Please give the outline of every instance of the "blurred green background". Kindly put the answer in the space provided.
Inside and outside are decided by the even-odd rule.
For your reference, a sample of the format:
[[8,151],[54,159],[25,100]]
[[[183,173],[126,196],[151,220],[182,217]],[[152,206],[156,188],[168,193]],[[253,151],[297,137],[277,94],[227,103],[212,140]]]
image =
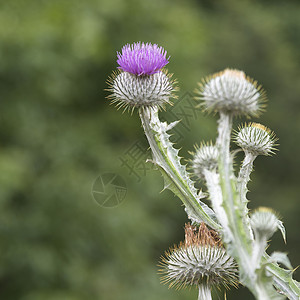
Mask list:
[[[197,290],[173,291],[160,284],[157,263],[166,249],[183,239],[183,227],[187,219],[179,200],[168,191],[160,193],[164,183],[158,171],[143,169],[144,165],[131,170],[122,164],[121,159],[129,159],[127,151],[139,142],[142,147],[147,147],[137,114],[121,114],[105,98],[106,79],[116,67],[116,53],[124,44],[139,41],[157,43],[166,49],[171,58],[168,68],[179,81],[180,90],[179,95],[184,107],[201,77],[229,67],[241,69],[264,86],[269,97],[268,108],[259,121],[273,129],[280,139],[279,153],[271,158],[261,157],[257,158],[250,188],[251,209],[260,205],[272,207],[279,212],[286,226],[288,244],[284,245],[278,232],[274,237],[269,251],[279,250],[288,252],[293,266],[299,265],[299,237],[300,113],[300,8],[299,1],[191,0],[144,0],[50,0],[1,0],[0,5],[0,83],[1,87],[0,120],[0,299],[42,300],[69,300],[98,299],[111,300],[196,299]],[[126,181],[127,193],[123,203],[111,209],[100,206],[91,194],[93,183],[102,173],[115,173]],[[182,154],[188,159],[195,143],[215,138],[215,116],[200,115],[189,119],[189,127],[178,142]],[[247,289],[228,292],[228,299],[254,299]],[[223,299],[222,291],[215,299]],[[234,126],[246,120],[239,119]]]

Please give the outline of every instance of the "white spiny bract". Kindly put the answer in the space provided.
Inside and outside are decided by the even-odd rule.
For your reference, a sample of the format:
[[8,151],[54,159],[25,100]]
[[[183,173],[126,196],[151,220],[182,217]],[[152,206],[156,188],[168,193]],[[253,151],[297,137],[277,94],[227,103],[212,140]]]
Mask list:
[[204,101],[205,110],[231,114],[236,115],[257,116],[263,107],[263,103],[265,100],[265,94],[261,87],[254,81],[250,78],[246,76],[244,72],[232,69],[227,69],[223,71],[215,74],[203,80],[202,83],[199,83],[199,88],[195,91],[198,96],[194,99]]
[[265,239],[269,239],[277,230],[279,227],[279,222],[280,222],[278,218],[275,214],[270,208],[261,207],[252,213],[250,220],[251,227],[252,227],[255,234],[255,237],[258,238],[264,237]]
[[222,245],[216,232],[208,229],[204,223],[201,223],[199,227],[186,224],[185,229],[185,243],[180,243],[179,247],[172,248],[165,253],[165,257],[162,257],[160,273],[163,275],[162,282],[169,284],[169,287],[174,287],[178,289],[188,286],[208,286],[210,289],[214,286],[218,287],[224,285],[227,289],[230,285],[237,286],[237,265],[233,258],[228,255]]
[[217,169],[218,163],[218,151],[217,147],[211,144],[201,144],[200,147],[195,147],[195,151],[192,163],[192,167],[194,172],[199,178],[203,178],[203,174],[204,170],[207,170],[212,171]]
[[270,155],[274,153],[275,147],[276,138],[274,133],[268,128],[260,124],[256,123],[251,123],[244,126],[240,127],[238,131],[235,136],[235,143],[239,146],[245,151],[249,152],[256,156],[259,155]]
[[173,93],[176,89],[174,86],[175,82],[170,78],[173,76],[163,71],[160,71],[151,75],[146,75],[140,76],[124,71],[113,74],[109,81],[109,90],[112,94],[108,96],[118,108],[124,108],[124,110],[131,108],[148,107],[163,107],[167,104],[171,104],[170,98],[173,97]]
[[194,245],[195,246],[182,247],[175,249],[168,253],[163,261],[165,265],[165,271],[164,269],[165,276],[162,280],[166,283],[169,283],[169,287],[181,288],[187,286],[206,284],[210,286],[225,286],[226,288],[230,285],[236,285],[237,277],[237,267],[233,259],[226,253],[225,249],[219,247]]

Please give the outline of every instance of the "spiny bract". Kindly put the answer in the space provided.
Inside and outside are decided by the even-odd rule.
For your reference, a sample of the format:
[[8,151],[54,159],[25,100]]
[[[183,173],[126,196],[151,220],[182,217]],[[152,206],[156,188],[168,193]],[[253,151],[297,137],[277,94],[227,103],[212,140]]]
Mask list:
[[196,175],[200,178],[202,178],[204,170],[207,170],[212,171],[217,169],[218,163],[218,151],[217,147],[212,144],[206,144],[202,143],[199,147],[195,146],[195,151],[192,163],[192,167],[195,174]]
[[277,230],[279,226],[279,220],[278,218],[272,209],[264,207],[260,207],[252,213],[250,220],[251,226],[252,227],[257,238],[263,236],[267,239],[271,237]]
[[150,76],[139,76],[126,72],[121,72],[118,74],[114,74],[109,81],[109,91],[113,93],[107,97],[112,100],[112,103],[115,103],[118,108],[124,108],[124,110],[131,108],[148,107],[164,107],[165,104],[171,104],[170,98],[173,97],[173,93],[176,89],[173,85],[174,81],[171,80],[171,75],[161,71]]
[[225,69],[224,71],[215,74],[203,80],[202,83],[199,83],[199,88],[195,90],[198,96],[194,99],[204,101],[203,105],[205,106],[208,111],[216,111],[236,115],[257,116],[262,109],[265,101],[265,93],[259,85],[249,77],[246,77],[245,73],[241,71],[232,69]]
[[250,152],[255,155],[270,155],[274,153],[275,147],[276,138],[274,133],[268,128],[258,123],[250,123],[243,126],[239,127],[239,129],[235,136],[235,141],[237,145],[241,147],[245,151]]
[[185,243],[182,243],[177,247],[172,248],[165,253],[165,257],[162,257],[161,268],[160,272],[163,274],[162,281],[164,283],[168,283],[170,287],[175,287],[179,289],[183,287],[194,285],[198,286],[202,284],[210,286],[225,286],[227,289],[230,285],[237,286],[237,265],[232,257],[228,255],[223,247],[219,238],[216,232],[212,230],[208,230],[204,223],[201,223],[199,229],[186,223],[185,232]]

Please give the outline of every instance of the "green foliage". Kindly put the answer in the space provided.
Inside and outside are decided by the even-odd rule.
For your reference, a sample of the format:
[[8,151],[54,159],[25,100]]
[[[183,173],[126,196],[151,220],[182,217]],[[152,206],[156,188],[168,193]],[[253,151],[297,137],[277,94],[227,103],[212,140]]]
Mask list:
[[[106,79],[116,66],[115,55],[125,43],[136,41],[155,42],[165,47],[171,56],[169,71],[174,72],[182,91],[192,91],[202,76],[229,66],[244,70],[264,85],[272,104],[260,120],[272,128],[280,138],[280,152],[276,159],[258,160],[253,181],[250,186],[253,208],[261,203],[280,211],[289,234],[287,240],[292,264],[297,265],[299,238],[298,178],[300,161],[298,133],[300,129],[299,116],[299,78],[300,12],[298,1],[221,1],[121,0],[54,1],[13,0],[0,2],[0,88],[1,94],[0,133],[0,240],[0,277],[1,299],[40,300],[64,299],[68,300],[99,299],[111,300],[194,299],[196,293],[170,291],[159,283],[156,264],[163,251],[183,237],[183,225],[186,217],[179,200],[167,192],[157,194],[164,187],[159,172],[150,171],[140,182],[123,167],[118,159],[137,139],[146,145],[138,118],[120,114],[110,107],[105,97]],[[102,209],[91,197],[92,184],[100,173],[113,171],[127,179],[128,193],[124,203],[113,209]],[[211,119],[191,120],[191,130],[180,145],[184,156],[196,140],[210,139],[215,129]],[[285,250],[278,234],[274,239],[273,248]],[[232,291],[228,298],[239,299],[244,295]],[[244,299],[252,299],[251,295],[245,291]]]

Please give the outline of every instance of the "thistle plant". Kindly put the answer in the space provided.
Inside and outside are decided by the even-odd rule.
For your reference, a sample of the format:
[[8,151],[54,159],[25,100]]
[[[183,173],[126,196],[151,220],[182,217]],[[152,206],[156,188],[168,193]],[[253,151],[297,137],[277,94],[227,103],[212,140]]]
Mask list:
[[[258,117],[265,107],[266,96],[261,86],[239,70],[226,69],[201,81],[196,89],[195,104],[200,105],[207,111],[218,115],[218,133],[216,141],[208,143],[202,141],[193,154],[192,162],[193,174],[190,174],[181,162],[179,151],[170,140],[170,132],[178,121],[169,124],[160,120],[159,111],[172,103],[172,99],[176,98],[176,82],[164,68],[169,62],[166,51],[161,47],[147,43],[137,43],[124,46],[121,53],[117,53],[119,68],[109,79],[109,98],[119,108],[132,111],[137,108],[143,128],[152,152],[152,161],[162,173],[164,180],[164,189],[169,189],[183,202],[187,216],[191,223],[185,226],[185,242],[167,251],[161,262],[163,281],[177,288],[194,285],[199,288],[199,299],[211,299],[211,289],[220,286],[237,286],[237,281],[248,288],[256,299],[264,300],[289,298],[295,300],[300,298],[300,285],[292,278],[293,270],[286,254],[277,251],[269,256],[266,252],[270,238],[279,229],[285,241],[285,230],[282,222],[270,208],[259,208],[250,214],[248,209],[247,188],[255,159],[259,155],[271,156],[276,149],[276,138],[274,133],[263,125],[256,123],[244,124],[234,131],[232,127],[233,118],[239,116]],[[231,149],[231,140],[245,153],[239,170],[234,169],[234,153]],[[193,175],[206,185],[206,193],[196,189]]]

